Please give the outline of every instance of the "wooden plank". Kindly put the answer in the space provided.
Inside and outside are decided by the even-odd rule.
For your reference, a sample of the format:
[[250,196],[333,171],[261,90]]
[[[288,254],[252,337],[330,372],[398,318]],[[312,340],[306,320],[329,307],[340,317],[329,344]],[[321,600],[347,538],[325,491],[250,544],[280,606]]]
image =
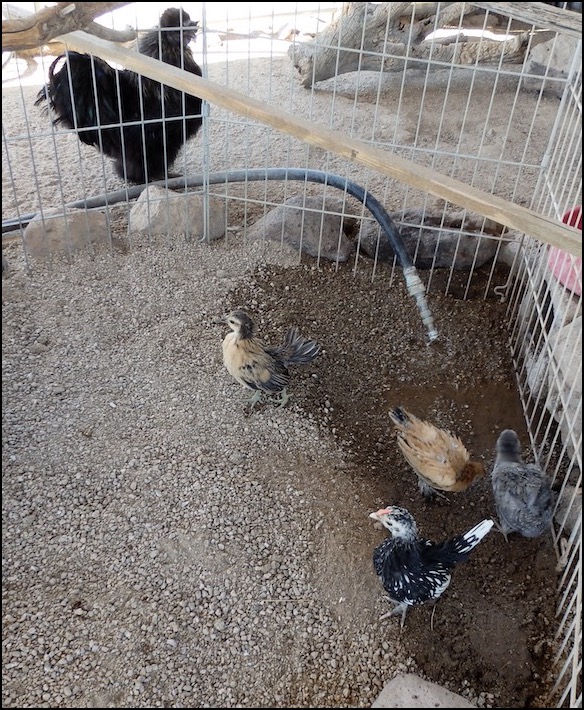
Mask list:
[[177,89],[195,95],[235,113],[255,120],[296,137],[312,145],[345,157],[350,161],[364,165],[392,178],[413,186],[452,203],[473,211],[502,225],[568,251],[577,257],[582,255],[581,231],[500,198],[388,152],[370,146],[364,142],[345,135],[251,98],[243,94],[154,59],[82,32],[78,31],[59,37],[70,49],[94,54]]
[[528,24],[532,24],[539,28],[552,30],[562,34],[582,39],[582,17],[581,13],[551,6],[540,2],[472,2],[473,6],[494,12]]
[[338,154],[353,162],[360,163],[392,178],[421,189],[447,201],[476,212],[498,223],[568,251],[578,257],[582,252],[581,233],[550,218],[468,185],[430,169],[352,138],[251,98],[245,95],[156,60],[80,32],[76,32],[59,38],[73,49],[90,52],[178,89],[198,96],[212,103],[290,134],[312,145]]

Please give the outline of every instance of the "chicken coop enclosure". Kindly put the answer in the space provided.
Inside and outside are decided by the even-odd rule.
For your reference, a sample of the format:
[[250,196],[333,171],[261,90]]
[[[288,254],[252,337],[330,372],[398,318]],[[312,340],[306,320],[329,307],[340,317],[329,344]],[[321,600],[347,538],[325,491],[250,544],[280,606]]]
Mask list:
[[[144,3],[20,3],[3,3],[3,707],[151,707],[370,706],[384,683],[398,672],[417,670],[483,707],[581,707],[582,627],[582,414],[581,315],[582,129],[581,3],[181,3]],[[544,540],[486,540],[477,604],[509,573],[517,636],[506,638],[492,601],[475,612],[479,640],[472,648],[458,642],[432,675],[428,629],[409,617],[417,651],[366,626],[341,604],[361,587],[373,605],[379,591],[355,550],[370,549],[371,536],[359,541],[361,518],[388,494],[381,473],[393,444],[375,417],[398,397],[415,393],[416,366],[428,411],[469,435],[487,465],[492,463],[497,429],[521,429],[525,453],[547,473],[556,496],[547,559]],[[230,390],[214,352],[216,309],[239,305],[257,313],[260,329],[274,337],[292,319],[326,343],[320,371],[299,375],[299,405],[243,418],[213,397]],[[444,509],[413,502],[423,534],[444,535],[494,512],[485,487]],[[329,505],[312,469],[330,473],[330,492],[358,508],[344,522],[326,523]],[[350,484],[339,447],[316,438],[333,433],[359,450]],[[314,571],[319,550],[347,555],[338,577]],[[275,496],[260,517],[271,522],[269,534],[239,504]],[[246,540],[254,556],[235,581],[225,569],[237,567]],[[204,645],[217,671],[191,670]],[[465,595],[464,566],[451,583],[457,605]],[[333,607],[355,639],[337,636]],[[463,665],[487,645],[480,672]],[[495,693],[492,680],[506,668],[510,680]],[[303,485],[277,474],[307,470]],[[348,383],[365,380],[362,405]],[[466,625],[456,605],[449,626]],[[279,655],[274,659],[263,650],[269,636]],[[299,516],[303,505],[311,522],[308,533]],[[339,579],[339,589],[327,592],[326,579]],[[256,667],[269,679],[254,684]]]

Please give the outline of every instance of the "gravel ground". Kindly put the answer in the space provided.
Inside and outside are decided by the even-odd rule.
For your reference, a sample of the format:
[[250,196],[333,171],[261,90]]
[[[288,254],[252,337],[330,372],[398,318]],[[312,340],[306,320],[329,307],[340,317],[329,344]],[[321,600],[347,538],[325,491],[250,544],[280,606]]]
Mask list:
[[[384,412],[398,402],[454,427],[489,465],[497,432],[508,425],[524,426],[507,349],[503,308],[491,290],[505,281],[506,273],[486,274],[466,303],[466,275],[461,277],[458,298],[439,297],[451,276],[434,273],[431,306],[442,341],[427,349],[426,333],[398,275],[390,288],[385,265],[378,266],[374,281],[367,262],[356,278],[349,264],[330,268],[263,244],[247,244],[240,230],[262,212],[251,210],[230,216],[230,238],[207,246],[172,237],[96,254],[36,264],[29,275],[17,244],[4,249],[11,268],[3,280],[3,707],[369,707],[387,680],[406,670],[420,673],[484,707],[543,707],[552,644],[555,561],[550,539],[504,545],[492,534],[459,573],[438,607],[432,636],[426,608],[410,612],[402,634],[397,620],[378,621],[387,608],[370,556],[383,534],[368,520],[368,512],[392,501],[410,508],[428,538],[457,533],[494,512],[487,482],[447,509],[421,502],[413,476],[398,455]],[[447,111],[440,79],[423,91],[415,76],[396,113],[400,85],[388,76],[379,95],[375,78],[339,77],[334,103],[327,88],[292,92],[296,79],[286,58],[233,63],[229,84],[257,98],[373,140],[433,147],[415,159],[448,173],[469,86],[451,87]],[[3,127],[11,147],[11,171],[3,164],[4,217],[121,187],[112,170],[72,134],[43,135],[48,119],[30,109],[38,87],[3,87]],[[309,367],[295,370],[291,402],[284,408],[258,407],[250,417],[221,361],[222,330],[213,319],[235,305],[247,308],[271,342],[292,322],[323,344],[323,355]],[[524,93],[511,126],[504,76],[501,100],[490,106],[490,88],[477,92],[459,151],[473,155],[480,141],[483,154],[538,164],[558,104]],[[299,165],[348,174],[374,191],[385,184],[358,167],[259,126],[248,129],[215,107],[206,139],[211,147],[209,167]],[[455,176],[528,205],[537,169],[506,170],[494,159],[477,176],[474,162],[459,159]],[[397,185],[377,193],[389,211],[429,197]],[[178,164],[192,174],[200,171],[202,143],[197,137]],[[276,203],[293,192],[273,185],[268,198]],[[258,185],[244,195],[266,200],[265,186]],[[524,154],[523,125],[530,125],[529,154]],[[17,143],[26,121],[33,141]],[[495,127],[482,144],[486,114]],[[210,67],[210,78],[224,82],[221,68]],[[439,122],[442,143],[434,139]]]
[[[248,419],[239,401],[241,393],[229,380],[220,361],[220,331],[212,323],[232,278],[253,261],[253,251],[178,244],[168,253],[149,247],[121,261],[104,256],[29,277],[15,273],[3,283],[4,682],[3,707],[191,706],[369,705],[401,656],[399,641],[374,634],[372,608],[350,627],[340,624],[336,607],[322,602],[314,569],[323,534],[323,517],[314,515],[314,502],[319,500],[319,479],[330,481],[344,469],[343,456],[298,404]],[[359,492],[346,487],[336,503],[351,504]],[[339,596],[339,607],[352,602]]]
[[[386,279],[316,268],[270,246],[176,241],[137,247],[131,254],[80,255],[72,265],[58,260],[27,275],[14,246],[8,252],[11,270],[3,280],[3,707],[368,707],[388,679],[407,669],[437,681],[484,706],[528,707],[542,689],[553,600],[554,555],[550,541],[524,541],[508,547],[491,535],[479,558],[455,576],[454,591],[441,601],[433,635],[424,609],[409,613],[405,634],[396,620],[378,621],[387,608],[370,556],[382,534],[371,526],[367,513],[390,501],[409,506],[430,538],[457,532],[493,509],[487,484],[447,509],[424,504],[391,436],[384,413],[395,397],[450,421],[488,462],[494,432],[506,421],[522,426],[501,327],[502,303],[434,298],[431,302],[443,344],[430,347],[415,305],[398,281],[388,291]],[[289,320],[323,344],[323,353],[313,366],[295,369],[291,402],[284,408],[260,406],[251,415],[221,361],[222,328],[213,319],[243,300],[270,341]],[[499,390],[498,407],[468,406]],[[487,633],[493,642],[486,654],[475,642]],[[532,558],[530,583],[525,581],[525,557]],[[504,659],[514,661],[506,672],[494,670]],[[382,327],[387,339],[376,336],[372,323]]]

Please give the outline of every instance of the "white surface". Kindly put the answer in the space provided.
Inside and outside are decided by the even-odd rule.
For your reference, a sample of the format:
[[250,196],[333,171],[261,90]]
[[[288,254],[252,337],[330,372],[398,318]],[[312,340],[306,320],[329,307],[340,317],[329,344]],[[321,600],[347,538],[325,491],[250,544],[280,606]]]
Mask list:
[[400,674],[386,684],[380,694],[371,707],[376,708],[472,708],[477,707],[462,697],[436,684],[426,681],[414,674]]

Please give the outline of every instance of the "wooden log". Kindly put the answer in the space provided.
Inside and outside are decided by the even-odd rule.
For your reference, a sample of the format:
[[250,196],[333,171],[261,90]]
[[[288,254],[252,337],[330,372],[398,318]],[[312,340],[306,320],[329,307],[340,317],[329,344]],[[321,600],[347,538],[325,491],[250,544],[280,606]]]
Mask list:
[[582,15],[576,12],[555,7],[539,2],[480,2],[472,4],[476,7],[499,14],[527,24],[533,24],[537,27],[580,39],[582,38]]
[[[554,36],[552,31],[534,32],[527,30],[501,41],[482,38],[480,42],[465,35],[461,22],[463,17],[477,12],[470,3],[444,3],[437,15],[420,14],[412,23],[408,8],[412,3],[383,3],[376,5],[365,2],[345,3],[340,15],[310,42],[292,44],[287,52],[299,74],[302,86],[310,88],[317,82],[345,73],[361,70],[393,72],[413,67],[437,69],[445,65],[472,66],[479,64],[497,64],[502,62],[522,64],[526,51]],[[461,30],[455,37],[445,41],[437,39],[430,41],[425,39],[430,32],[443,26]]]
[[133,38],[126,33],[115,32],[93,22],[94,18],[131,3],[127,2],[61,2],[54,6],[43,8],[30,16],[24,17],[6,5],[8,12],[13,18],[2,21],[2,52],[37,48],[46,44],[58,36],[68,32],[89,28],[98,36],[110,39],[125,37],[117,41],[127,41]]

